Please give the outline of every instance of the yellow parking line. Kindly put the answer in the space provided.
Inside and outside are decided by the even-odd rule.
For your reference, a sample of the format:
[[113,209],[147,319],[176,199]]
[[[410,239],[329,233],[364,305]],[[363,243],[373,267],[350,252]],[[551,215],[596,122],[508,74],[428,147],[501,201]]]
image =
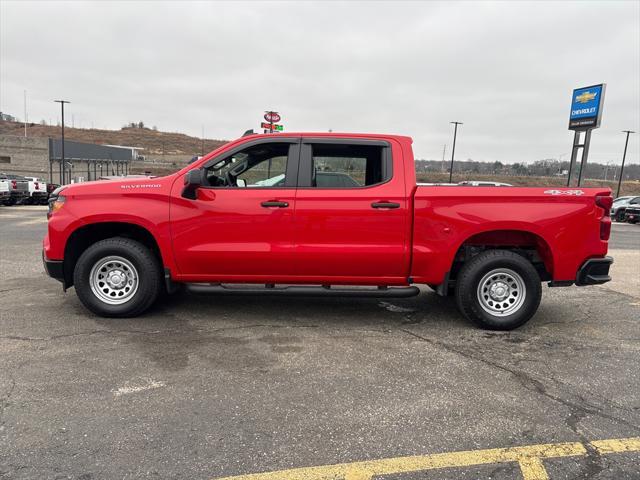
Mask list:
[[591,445],[601,454],[631,452],[640,451],[640,437],[634,437],[636,438],[619,439],[599,440],[590,442]]
[[[514,462],[519,464],[524,480],[549,480],[542,460],[548,458],[557,458],[588,455],[586,446],[579,442],[568,443],[544,444],[503,448],[455,452],[391,458],[323,466],[297,468],[286,470],[226,477],[219,480],[371,480],[375,476],[406,473],[434,469],[467,467],[472,466]],[[640,437],[591,441],[590,445],[600,454],[631,452],[640,451]]]
[[541,459],[539,458],[532,457],[530,458],[523,458],[518,461],[522,474],[523,478],[526,480],[549,480],[546,470]]

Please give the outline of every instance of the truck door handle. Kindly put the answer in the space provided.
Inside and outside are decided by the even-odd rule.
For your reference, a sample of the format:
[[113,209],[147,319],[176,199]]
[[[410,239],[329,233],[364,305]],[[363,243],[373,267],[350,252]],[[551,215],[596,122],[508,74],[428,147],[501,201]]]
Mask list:
[[289,206],[288,202],[276,201],[265,201],[261,203],[261,207],[268,208],[274,207],[281,208],[285,208]]
[[389,202],[375,202],[371,204],[372,209],[373,208],[382,208],[393,209],[400,208],[400,204],[399,203]]

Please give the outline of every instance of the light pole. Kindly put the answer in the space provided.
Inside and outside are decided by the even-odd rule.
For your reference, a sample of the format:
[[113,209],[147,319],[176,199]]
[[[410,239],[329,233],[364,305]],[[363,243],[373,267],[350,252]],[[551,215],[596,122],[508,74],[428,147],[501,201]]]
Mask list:
[[621,184],[623,177],[623,172],[626,156],[629,137],[630,133],[635,133],[634,131],[626,130],[623,131],[623,133],[626,133],[626,137],[624,150],[622,162],[621,169],[619,177],[617,189],[616,198],[620,195]]
[[55,100],[54,102],[61,104],[62,128],[61,143],[61,150],[60,173],[60,177],[61,185],[65,185],[65,165],[64,167],[65,159],[65,150],[64,129],[65,125],[64,120],[64,106],[66,103],[70,103],[70,101],[62,100]]
[[452,121],[451,124],[454,124],[454,136],[452,149],[452,153],[450,170],[449,183],[452,183],[452,178],[454,161],[455,151],[457,132],[458,125],[462,125],[464,123],[456,121]]

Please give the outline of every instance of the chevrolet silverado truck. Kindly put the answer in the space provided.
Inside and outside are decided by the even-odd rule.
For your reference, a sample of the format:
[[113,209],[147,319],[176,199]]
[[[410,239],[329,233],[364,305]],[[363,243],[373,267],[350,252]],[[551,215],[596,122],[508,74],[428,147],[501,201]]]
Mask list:
[[419,284],[429,286],[441,296],[454,296],[461,314],[484,329],[514,329],[532,318],[540,303],[543,281],[553,287],[601,284],[611,280],[608,274],[612,259],[606,256],[611,225],[609,213],[613,201],[609,188],[542,188],[417,185],[411,139],[407,136],[322,133],[247,135],[222,146],[170,176],[82,183],[57,188],[50,200],[48,231],[43,243],[43,261],[49,275],[61,281],[65,290],[73,285],[82,303],[95,314],[110,317],[136,316],[148,309],[161,296],[182,289],[203,294],[315,295],[405,297],[420,294]]
[[0,181],[7,183],[9,190],[9,196],[3,198],[4,205],[10,206],[29,198],[29,193],[28,180],[25,178],[18,175],[0,173]]
[[45,181],[37,177],[24,177],[28,182],[28,190],[29,198],[25,201],[30,204],[45,205],[48,203],[48,198],[47,185]]

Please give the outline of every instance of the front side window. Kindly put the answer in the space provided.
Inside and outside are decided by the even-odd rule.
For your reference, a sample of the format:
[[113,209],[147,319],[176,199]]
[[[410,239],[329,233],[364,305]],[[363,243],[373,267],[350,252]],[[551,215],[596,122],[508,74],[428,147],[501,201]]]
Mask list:
[[285,185],[286,169],[291,143],[266,143],[252,146],[223,158],[205,169],[205,177],[209,187],[282,187]]
[[353,188],[370,186],[386,182],[391,176],[390,168],[386,165],[385,147],[374,145],[312,143],[308,145],[311,161],[311,186],[319,188]]

